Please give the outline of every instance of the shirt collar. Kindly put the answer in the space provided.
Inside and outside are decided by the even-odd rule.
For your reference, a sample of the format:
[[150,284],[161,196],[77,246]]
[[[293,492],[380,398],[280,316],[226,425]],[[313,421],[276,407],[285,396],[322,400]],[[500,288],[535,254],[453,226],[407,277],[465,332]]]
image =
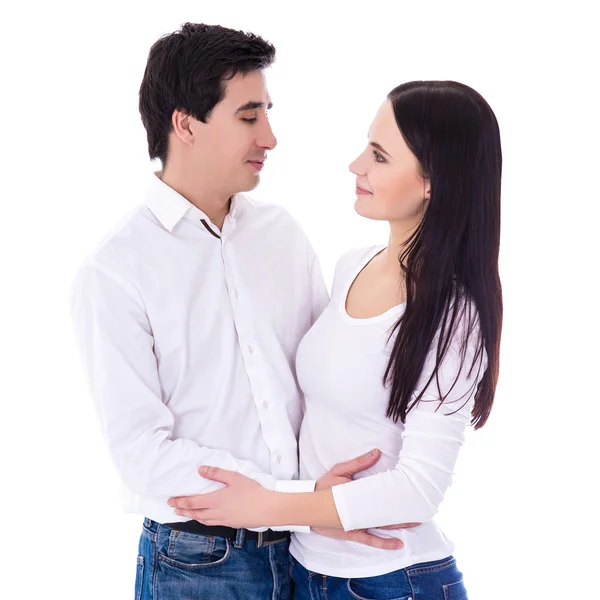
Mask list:
[[[145,198],[145,204],[165,228],[171,232],[174,228],[186,215],[205,220],[210,223],[209,217],[175,190],[163,182],[156,173],[152,173],[147,188]],[[232,199],[228,216],[235,221],[246,209],[253,209],[255,205],[251,199],[243,194],[235,194]]]
[[244,213],[254,209],[255,207],[254,201],[246,195],[242,193],[236,193],[232,198],[230,206],[229,216],[235,220],[239,216],[244,214]]

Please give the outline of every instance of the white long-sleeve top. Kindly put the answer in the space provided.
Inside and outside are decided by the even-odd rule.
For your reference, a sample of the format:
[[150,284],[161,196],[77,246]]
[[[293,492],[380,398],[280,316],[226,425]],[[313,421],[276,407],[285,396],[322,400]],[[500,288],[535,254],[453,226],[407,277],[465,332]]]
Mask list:
[[224,485],[202,478],[196,469],[202,464],[241,472],[270,489],[285,491],[313,491],[314,481],[298,481],[297,440],[303,401],[296,379],[294,360],[298,343],[326,305],[328,295],[315,254],[298,224],[281,207],[255,201],[243,194],[235,195],[221,232],[194,206],[152,173],[143,201],[89,256],[77,274],[72,290],[71,304],[76,336],[107,446],[122,483],[123,508],[160,522],[186,521],[166,504],[170,496],[192,495],[218,490]]
[[[439,382],[442,393],[451,392],[438,410],[440,396],[435,378],[425,392],[424,399],[408,413],[405,425],[385,417],[390,391],[382,382],[394,339],[387,343],[391,328],[405,309],[405,305],[399,305],[376,317],[360,319],[350,317],[345,309],[348,292],[356,276],[383,247],[378,246],[348,252],[338,263],[334,278],[331,302],[300,344],[297,356],[298,378],[306,399],[306,410],[300,433],[300,478],[317,479],[336,464],[376,448],[382,449],[381,458],[373,467],[360,473],[354,481],[332,488],[335,504],[345,530],[365,528],[383,537],[397,537],[405,543],[400,550],[381,550],[352,542],[336,540],[315,534],[296,533],[292,535],[291,552],[308,570],[339,577],[364,577],[380,575],[418,563],[445,558],[453,552],[453,545],[433,520],[452,478],[453,470],[470,418],[476,386],[488,366],[485,352],[478,367],[468,377],[479,333],[476,327],[470,342],[462,371],[459,370],[460,344],[466,323],[461,321],[441,367]],[[435,366],[436,337],[429,353],[416,392],[424,388]],[[375,528],[409,522],[423,522],[421,526],[405,530],[379,530]]]

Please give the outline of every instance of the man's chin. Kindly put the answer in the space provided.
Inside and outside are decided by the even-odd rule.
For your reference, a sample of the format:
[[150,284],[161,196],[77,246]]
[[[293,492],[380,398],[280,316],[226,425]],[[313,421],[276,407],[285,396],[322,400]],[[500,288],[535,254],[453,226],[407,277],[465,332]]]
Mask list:
[[259,185],[260,181],[260,174],[257,173],[252,179],[249,179],[245,181],[243,186],[240,186],[240,188],[239,192],[245,192],[253,190]]

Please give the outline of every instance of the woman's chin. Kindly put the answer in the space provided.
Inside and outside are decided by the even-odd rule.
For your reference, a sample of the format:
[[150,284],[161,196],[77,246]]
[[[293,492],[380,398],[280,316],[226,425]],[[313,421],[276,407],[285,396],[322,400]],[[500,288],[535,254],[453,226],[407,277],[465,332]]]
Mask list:
[[373,220],[382,220],[382,218],[377,212],[374,205],[372,204],[369,205],[366,201],[359,197],[358,197],[354,205],[355,212],[361,217]]

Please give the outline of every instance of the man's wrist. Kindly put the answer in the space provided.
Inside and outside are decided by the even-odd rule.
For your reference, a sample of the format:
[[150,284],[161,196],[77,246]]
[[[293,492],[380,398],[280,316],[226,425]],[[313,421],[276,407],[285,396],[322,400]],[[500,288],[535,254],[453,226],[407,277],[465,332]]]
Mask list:
[[268,523],[270,528],[277,527],[292,526],[293,524],[286,520],[286,516],[289,512],[288,508],[287,499],[296,495],[294,494],[272,490],[265,490],[262,508],[266,523]]
[[293,494],[270,491],[265,500],[265,507],[268,512],[269,519],[276,527],[283,524],[298,526],[341,527],[331,490],[319,491],[321,492]]

